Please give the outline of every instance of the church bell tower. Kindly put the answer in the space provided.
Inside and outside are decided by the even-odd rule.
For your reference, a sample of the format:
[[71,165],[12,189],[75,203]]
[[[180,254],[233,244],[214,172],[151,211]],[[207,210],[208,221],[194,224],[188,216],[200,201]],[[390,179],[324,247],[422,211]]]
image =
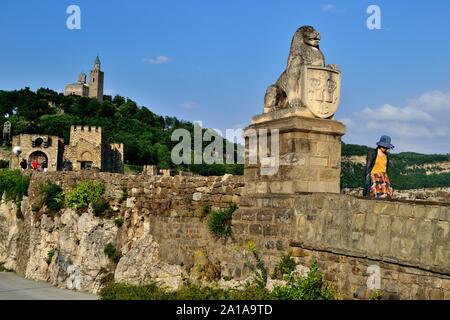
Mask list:
[[103,102],[103,96],[104,76],[104,72],[100,70],[101,63],[99,57],[97,56],[95,61],[94,64],[94,69],[90,72],[89,91],[89,97],[96,98],[97,98],[99,102]]

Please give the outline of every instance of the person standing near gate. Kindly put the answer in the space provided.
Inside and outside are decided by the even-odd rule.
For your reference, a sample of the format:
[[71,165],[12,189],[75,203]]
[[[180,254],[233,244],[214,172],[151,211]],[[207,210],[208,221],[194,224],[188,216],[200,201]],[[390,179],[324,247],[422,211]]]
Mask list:
[[22,171],[26,170],[28,166],[28,164],[26,160],[27,159],[22,159],[20,163],[20,167],[22,168]]
[[39,164],[37,159],[35,159],[32,163],[32,167],[34,171],[37,171]]

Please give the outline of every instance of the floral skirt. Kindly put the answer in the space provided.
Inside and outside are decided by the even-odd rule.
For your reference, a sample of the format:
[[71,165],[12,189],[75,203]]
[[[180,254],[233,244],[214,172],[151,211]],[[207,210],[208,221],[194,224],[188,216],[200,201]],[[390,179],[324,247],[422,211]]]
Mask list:
[[371,174],[371,178],[370,197],[374,199],[381,199],[392,198],[393,196],[393,189],[391,185],[390,181],[386,173],[379,173],[375,174]]

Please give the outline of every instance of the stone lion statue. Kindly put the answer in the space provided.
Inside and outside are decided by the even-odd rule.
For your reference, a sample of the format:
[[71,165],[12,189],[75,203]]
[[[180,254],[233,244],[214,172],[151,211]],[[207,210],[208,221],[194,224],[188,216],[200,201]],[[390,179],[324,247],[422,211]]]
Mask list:
[[268,112],[291,107],[305,107],[301,95],[301,75],[303,66],[311,66],[324,67],[335,70],[339,70],[336,65],[329,65],[325,66],[325,58],[319,47],[320,39],[321,41],[320,33],[311,26],[301,26],[295,33],[292,40],[286,69],[281,75],[275,84],[268,87],[265,97],[264,106],[264,113]]

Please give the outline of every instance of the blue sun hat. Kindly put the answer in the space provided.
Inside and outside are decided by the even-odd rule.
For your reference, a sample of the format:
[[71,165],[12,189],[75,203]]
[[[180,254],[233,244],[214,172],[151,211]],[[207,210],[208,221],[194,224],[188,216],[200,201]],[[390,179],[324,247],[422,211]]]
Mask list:
[[394,147],[395,146],[391,144],[391,137],[384,135],[385,136],[381,136],[380,141],[376,143],[377,145],[378,146],[383,147],[387,149],[393,149]]

